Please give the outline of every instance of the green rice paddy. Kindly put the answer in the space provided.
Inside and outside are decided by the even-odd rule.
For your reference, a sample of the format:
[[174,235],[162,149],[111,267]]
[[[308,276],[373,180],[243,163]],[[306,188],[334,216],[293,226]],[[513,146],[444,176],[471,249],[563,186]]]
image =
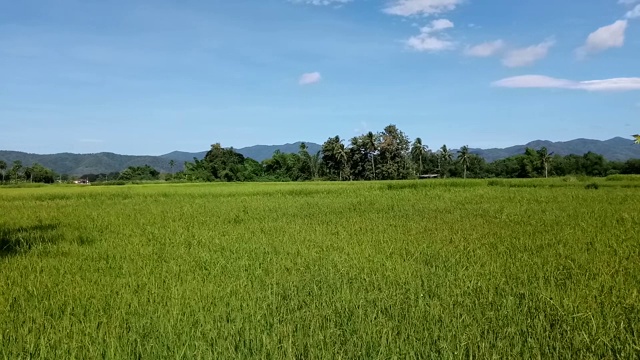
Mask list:
[[546,180],[449,180],[390,182],[248,184],[183,184],[94,187],[0,188],[0,358],[92,359],[153,358],[375,359],[474,358],[639,358],[640,354],[640,182],[626,179],[588,183],[574,179]]

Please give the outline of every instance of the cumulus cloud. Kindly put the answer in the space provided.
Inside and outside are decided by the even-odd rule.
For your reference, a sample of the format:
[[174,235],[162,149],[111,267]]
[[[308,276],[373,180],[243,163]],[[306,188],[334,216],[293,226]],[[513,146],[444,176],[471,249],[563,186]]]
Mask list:
[[630,19],[634,19],[640,17],[640,3],[633,8],[633,9],[629,11],[625,14],[625,18]]
[[587,38],[585,45],[576,50],[579,57],[584,57],[589,54],[600,52],[610,48],[618,48],[624,46],[625,34],[628,23],[628,20],[619,20],[610,25],[604,26],[591,33]]
[[431,24],[420,29],[420,34],[410,37],[405,43],[411,48],[418,51],[425,51],[434,52],[453,49],[455,47],[455,43],[442,37],[439,33],[447,29],[453,28],[454,24],[450,21],[446,19],[439,19],[431,21]]
[[317,6],[338,5],[339,5],[353,1],[351,0],[290,0],[291,2],[296,3],[313,5]]
[[320,73],[318,72],[310,72],[312,73],[308,73],[302,74],[299,80],[299,84],[302,85],[308,85],[320,82],[322,78]]
[[426,16],[430,15],[439,14],[453,10],[465,0],[394,0],[382,11],[392,15],[407,16],[422,15]]
[[537,88],[558,89],[581,90],[593,92],[622,91],[627,91],[640,90],[640,78],[614,78],[601,80],[575,81],[539,75],[525,75],[507,78],[494,82],[493,86],[509,88]]
[[505,44],[503,40],[497,40],[483,43],[473,46],[467,47],[464,52],[466,56],[479,57],[489,57],[494,55],[501,51],[504,48]]
[[542,42],[542,43],[524,48],[512,50],[508,52],[503,59],[502,62],[506,67],[518,67],[529,66],[546,57],[551,47],[555,45],[555,39],[549,39]]

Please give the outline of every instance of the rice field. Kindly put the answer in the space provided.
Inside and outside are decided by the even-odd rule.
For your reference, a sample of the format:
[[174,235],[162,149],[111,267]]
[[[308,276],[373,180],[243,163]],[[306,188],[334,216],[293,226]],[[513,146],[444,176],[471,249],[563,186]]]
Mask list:
[[640,358],[640,182],[630,180],[585,182],[574,179],[545,180],[450,180],[391,182],[244,184],[182,184],[94,187],[0,188],[0,359],[176,358],[352,359],[495,358]]

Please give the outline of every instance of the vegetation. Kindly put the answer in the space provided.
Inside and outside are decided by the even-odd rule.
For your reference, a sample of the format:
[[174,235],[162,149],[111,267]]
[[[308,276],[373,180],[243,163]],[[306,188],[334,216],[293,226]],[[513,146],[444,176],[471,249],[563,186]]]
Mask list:
[[[194,157],[202,161],[207,152],[188,153],[184,152],[174,152],[160,156],[130,156],[107,153],[89,154],[67,154],[40,155],[0,150],[0,160],[10,164],[15,160],[19,160],[26,165],[38,163],[60,174],[67,174],[73,177],[85,174],[107,174],[121,171],[129,167],[149,165],[162,173],[172,174],[183,169],[184,162],[193,162]],[[488,163],[525,153],[527,147],[535,149],[547,148],[549,152],[563,156],[574,154],[581,156],[590,151],[601,155],[610,161],[621,162],[640,157],[640,147],[630,146],[634,141],[620,137],[604,141],[580,139],[565,142],[533,141],[526,145],[510,147],[503,149],[469,149],[471,153],[478,155]],[[255,146],[234,150],[247,158],[251,158],[261,163],[265,160],[272,158],[276,149],[285,154],[298,153],[300,143],[273,146]],[[312,155],[317,154],[321,149],[321,145],[307,142],[308,152]],[[377,141],[369,142],[369,153],[376,153]],[[370,138],[377,138],[380,133],[370,132]],[[415,173],[423,173],[417,168]],[[374,170],[375,166],[368,165]]]
[[0,168],[1,180],[0,184],[15,184],[24,182],[35,183],[45,183],[50,184],[55,182],[59,176],[49,169],[48,169],[37,163],[30,166],[23,166],[22,161],[16,160],[10,166],[5,162],[0,160]]
[[[514,178],[559,177],[571,175],[603,177],[618,174],[640,174],[640,159],[631,159],[624,162],[607,161],[602,155],[591,152],[580,155],[561,156],[550,151],[544,146],[539,149],[525,148],[524,153],[487,163],[484,158],[473,152],[467,145],[453,153],[445,144],[433,153],[420,137],[411,142],[408,137],[394,125],[388,125],[381,133],[370,132],[353,138],[347,143],[338,136],[329,138],[316,153],[310,153],[310,147],[305,143],[299,143],[298,152],[286,153],[276,150],[271,157],[260,162],[244,156],[233,148],[225,148],[217,142],[201,159],[193,157],[193,162],[184,162],[180,171],[174,171],[178,164],[174,159],[168,159],[164,167],[170,169],[164,173],[150,165],[127,167],[123,172],[101,173],[89,173],[79,177],[91,182],[112,183],[166,180],[184,182],[204,182],[219,181],[232,182],[255,181],[298,181],[321,180],[347,181],[362,180],[392,180],[411,179],[419,176],[448,178],[452,177],[471,178]],[[35,182],[52,183],[57,176],[54,172],[38,164],[25,168],[20,160],[16,160],[10,168],[5,161],[0,162],[3,183],[7,182],[7,169],[9,182]],[[63,176],[58,176],[58,180],[63,180]],[[64,180],[68,180],[70,176],[64,176]]]
[[512,178],[561,177],[571,175],[602,177],[617,174],[640,174],[640,159],[634,159],[623,162],[609,162],[601,155],[589,152],[583,155],[562,156],[548,151],[545,146],[539,149],[525,148],[525,153],[488,163],[477,154],[473,154],[468,146],[463,146],[455,155],[445,144],[435,153],[418,138],[412,143],[406,135],[394,125],[389,125],[381,132],[376,134],[372,132],[352,138],[347,144],[338,136],[331,137],[322,146],[318,153],[311,155],[305,143],[300,143],[299,153],[284,153],[277,151],[269,158],[260,163],[246,158],[232,149],[225,149],[216,143],[202,161],[195,158],[193,163],[185,162],[185,170],[177,173],[171,179],[194,181],[301,181],[322,179],[335,181],[376,180],[394,180],[409,179],[428,174],[446,178],[455,177],[468,178]]
[[467,180],[339,183],[145,185],[116,187],[54,187],[0,190],[0,358],[517,358],[635,358],[640,348],[639,245],[637,240],[639,183],[617,174],[614,181],[589,179]]

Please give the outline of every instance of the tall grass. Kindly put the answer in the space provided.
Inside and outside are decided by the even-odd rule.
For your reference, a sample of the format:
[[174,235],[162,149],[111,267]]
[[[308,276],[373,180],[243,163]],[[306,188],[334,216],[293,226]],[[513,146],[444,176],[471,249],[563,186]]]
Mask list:
[[0,358],[463,358],[632,358],[640,356],[640,244],[637,238],[639,189],[608,186],[589,192],[581,186],[547,187],[486,186],[488,181],[447,181],[385,182],[355,183],[146,185],[111,187],[0,189],[0,239],[14,245],[0,257]]

